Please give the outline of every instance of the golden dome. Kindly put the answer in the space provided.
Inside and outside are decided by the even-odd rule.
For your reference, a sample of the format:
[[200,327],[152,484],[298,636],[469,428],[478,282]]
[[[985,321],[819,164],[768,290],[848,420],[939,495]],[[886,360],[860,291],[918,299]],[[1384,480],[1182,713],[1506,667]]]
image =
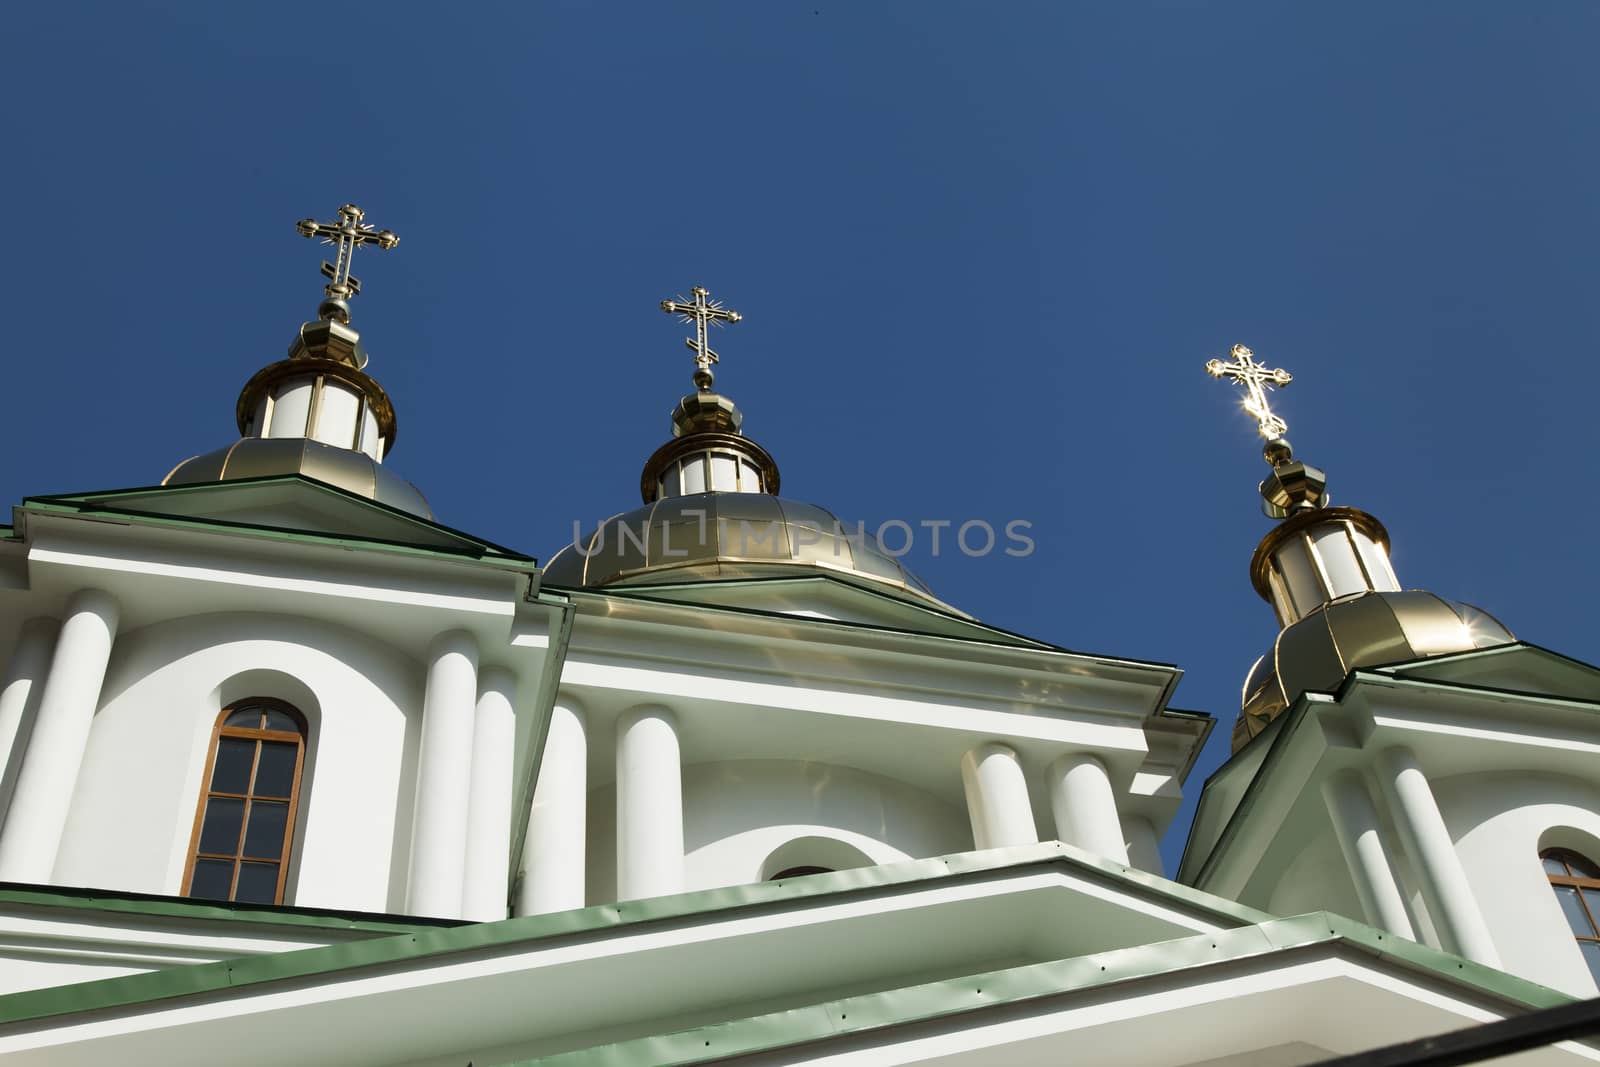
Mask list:
[[713,492],[666,497],[612,518],[554,555],[544,569],[543,582],[552,586],[587,587],[723,580],[823,572],[866,580],[874,588],[951,613],[962,614],[937,599],[929,587],[885,550],[858,524],[845,523],[823,508],[762,493]]
[[182,462],[162,480],[162,485],[178,485],[284,475],[302,475],[426,519],[434,518],[430,506],[417,488],[364,453],[300,437],[264,438],[247,436],[230,445]]
[[1511,643],[1516,639],[1499,621],[1477,608],[1423,591],[1373,591],[1333,600],[1282,629],[1271,651],[1259,659],[1245,682],[1241,712],[1233,730],[1232,749],[1237,752],[1307,690],[1334,692],[1350,672],[1358,668],[1409,661]]

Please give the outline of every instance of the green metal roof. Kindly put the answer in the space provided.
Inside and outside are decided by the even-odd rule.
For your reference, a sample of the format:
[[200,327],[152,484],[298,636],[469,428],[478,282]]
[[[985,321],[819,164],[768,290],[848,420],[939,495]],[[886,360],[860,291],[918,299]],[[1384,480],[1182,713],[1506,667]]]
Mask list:
[[1074,958],[1022,966],[883,992],[855,996],[764,1015],[521,1061],[522,1067],[677,1067],[857,1034],[1099,988],[1165,974],[1320,946],[1344,948],[1524,1009],[1551,1007],[1572,1001],[1564,994],[1323,911],[1240,928]]
[[[16,510],[19,521],[29,512],[113,516],[125,522],[161,527],[197,530],[224,530],[253,537],[341,547],[354,547],[456,560],[467,559],[527,572],[537,571],[535,558],[434,522],[299,475],[280,475],[227,482],[133,488],[67,495],[27,497]],[[366,512],[382,518],[386,525],[416,531],[416,540],[298,529],[152,510],[150,506],[131,507],[132,502],[234,493],[254,487],[287,485],[332,500],[357,515]]]
[[172,969],[0,996],[0,1024],[126,1007],[160,1000],[295,979],[322,977],[400,963],[418,963],[471,950],[515,946],[549,938],[635,928],[645,924],[696,917],[721,918],[740,911],[804,902],[823,896],[876,893],[893,886],[919,887],[940,880],[1040,866],[1064,865],[1124,887],[1241,926],[1271,921],[1267,914],[1055,842],[827,873],[801,878],[700,891],[550,914],[441,928],[420,927],[396,936]]

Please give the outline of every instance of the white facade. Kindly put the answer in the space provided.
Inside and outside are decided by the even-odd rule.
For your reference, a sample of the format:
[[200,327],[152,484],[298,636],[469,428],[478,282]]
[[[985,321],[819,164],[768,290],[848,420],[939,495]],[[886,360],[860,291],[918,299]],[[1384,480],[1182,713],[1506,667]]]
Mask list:
[[[1101,1064],[1291,1065],[1548,1007],[1598,991],[1539,858],[1552,847],[1600,860],[1600,671],[1523,644],[1354,673],[1337,695],[1307,692],[1207,782],[1181,869],[1168,882],[1157,851],[1212,719],[1169,705],[1181,672],[1169,666],[1080,654],[986,627],[863,558],[812,567],[800,550],[706,575],[616,573],[597,586],[551,587],[534,560],[298,474],[26,501],[0,560],[0,1054],[19,1064],[214,1063],[322,1062],[423,1067],[511,1062],[943,1064],[1050,1063],[1087,1048]],[[314,402],[291,382],[257,409],[249,432],[382,453],[367,407],[331,386]],[[274,897],[241,895],[246,867],[278,873],[237,822],[210,845],[211,814],[246,805],[293,820]],[[1283,570],[1296,620],[1382,552],[1353,532],[1301,561],[1334,570],[1317,590]],[[1597,1049],[1565,1042],[1525,1054],[1529,1064],[1599,1062]],[[269,744],[296,753],[291,776],[263,786]],[[206,890],[198,872],[221,862],[237,882]]]
[[1354,915],[1398,936],[1418,940],[1583,998],[1598,991],[1540,860],[1541,851],[1564,847],[1587,857],[1600,856],[1600,790],[1594,783],[1595,756],[1600,755],[1600,724],[1570,699],[1537,690],[1595,691],[1597,672],[1529,646],[1510,647],[1364,672],[1336,698],[1312,694],[1300,715],[1285,715],[1250,746],[1262,749],[1254,763],[1238,757],[1209,784],[1180,877],[1198,887],[1283,915],[1318,908]]

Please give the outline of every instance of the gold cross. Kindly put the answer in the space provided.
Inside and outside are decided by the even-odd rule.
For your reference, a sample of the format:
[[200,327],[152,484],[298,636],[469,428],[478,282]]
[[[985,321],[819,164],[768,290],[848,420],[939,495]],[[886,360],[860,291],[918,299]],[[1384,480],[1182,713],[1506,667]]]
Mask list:
[[1285,370],[1268,368],[1255,362],[1252,351],[1244,345],[1236,344],[1230,349],[1234,362],[1228,364],[1215,358],[1207,362],[1206,369],[1212,377],[1225,378],[1246,386],[1245,410],[1258,420],[1258,430],[1263,437],[1272,440],[1281,438],[1287,430],[1286,422],[1271,411],[1266,393],[1270,388],[1286,386],[1292,381],[1292,375]]
[[378,231],[371,225],[363,223],[364,212],[352,203],[339,208],[338,222],[319,223],[312,219],[304,219],[296,222],[296,230],[306,238],[322,237],[325,244],[337,245],[336,261],[332,265],[324,261],[320,272],[330,280],[324,291],[329,298],[342,300],[358,295],[361,289],[361,281],[350,274],[354,251],[358,246],[371,243],[385,250],[394,248],[400,239],[389,230]]
[[686,344],[695,354],[696,369],[695,382],[701,390],[710,390],[714,379],[711,366],[719,361],[719,356],[708,345],[708,325],[721,326],[723,322],[739,322],[742,316],[735,311],[724,309],[720,301],[711,301],[709,291],[697,285],[692,290],[693,302],[666,300],[660,301],[662,311],[679,315],[682,322],[696,324],[696,338],[685,338]]

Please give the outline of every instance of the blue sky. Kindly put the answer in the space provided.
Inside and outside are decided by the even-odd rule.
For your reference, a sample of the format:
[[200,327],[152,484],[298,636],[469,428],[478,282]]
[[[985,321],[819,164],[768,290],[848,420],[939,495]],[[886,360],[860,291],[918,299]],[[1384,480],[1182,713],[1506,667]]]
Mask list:
[[[915,549],[907,558],[944,599],[988,621],[1083,651],[1175,663],[1187,671],[1175,702],[1222,719],[1188,792],[1223,758],[1243,674],[1276,634],[1271,612],[1249,588],[1246,561],[1270,523],[1258,512],[1259,446],[1231,388],[1205,377],[1203,363],[1240,341],[1297,378],[1277,399],[1300,457],[1326,468],[1335,502],[1369,509],[1388,525],[1402,582],[1484,606],[1526,639],[1599,662],[1593,489],[1598,105],[1594,4],[803,3],[420,5],[31,4],[8,9],[0,63],[7,383],[0,498],[157,483],[177,461],[232,441],[236,393],[255,369],[278,358],[320,297],[319,248],[294,235],[293,221],[353,200],[403,239],[397,251],[358,256],[356,317],[401,427],[389,463],[427,493],[441,521],[546,558],[584,524],[636,505],[638,467],[667,434],[669,407],[692,383],[681,330],[656,303],[701,282],[746,318],[718,335],[719,383],[782,466],[784,493],[859,520],[1032,522],[1037,551],[1025,559]],[[1164,848],[1172,865],[1188,808]]]

